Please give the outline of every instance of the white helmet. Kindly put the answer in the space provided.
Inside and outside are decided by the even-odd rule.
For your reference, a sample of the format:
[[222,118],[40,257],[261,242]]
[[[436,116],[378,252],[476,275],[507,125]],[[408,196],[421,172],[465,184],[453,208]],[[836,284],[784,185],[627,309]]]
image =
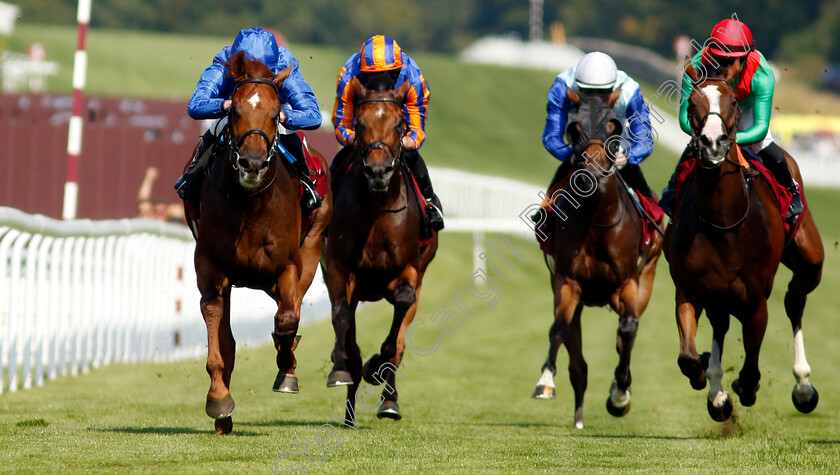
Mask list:
[[575,80],[580,88],[607,89],[612,89],[616,82],[617,74],[617,68],[613,59],[608,55],[600,51],[596,51],[587,54],[577,63],[575,74]]

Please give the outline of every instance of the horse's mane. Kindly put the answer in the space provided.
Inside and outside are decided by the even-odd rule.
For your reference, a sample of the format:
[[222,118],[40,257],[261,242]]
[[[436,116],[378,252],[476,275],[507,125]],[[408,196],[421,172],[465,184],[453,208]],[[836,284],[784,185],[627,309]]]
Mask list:
[[262,62],[252,58],[242,50],[235,55],[223,64],[229,70],[229,74],[237,81],[255,78],[270,79],[274,77],[273,71],[266,65]]

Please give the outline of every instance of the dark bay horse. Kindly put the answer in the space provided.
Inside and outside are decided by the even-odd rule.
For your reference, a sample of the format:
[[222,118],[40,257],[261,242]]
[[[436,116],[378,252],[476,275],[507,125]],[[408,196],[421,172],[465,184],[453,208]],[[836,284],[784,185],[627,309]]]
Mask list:
[[619,97],[620,91],[613,92],[606,101],[598,95],[581,96],[568,89],[568,96],[579,112],[579,120],[571,119],[567,130],[570,144],[576,149],[571,175],[564,189],[562,181],[550,191],[554,209],[547,237],[554,242],[553,254],[546,254],[554,296],[554,322],[549,331],[550,346],[542,375],[533,394],[533,398],[550,399],[556,398],[553,377],[556,373],[557,350],[564,343],[570,356],[569,371],[575,402],[575,427],[583,428],[583,400],[587,382],[587,365],[582,354],[581,315],[583,306],[601,306],[609,304],[619,317],[616,345],[619,359],[606,405],[609,413],[615,416],[623,416],[629,411],[631,377],[629,365],[639,320],[649,301],[658,258],[662,248],[662,238],[658,233],[649,248],[642,253],[643,224],[616,170],[613,145],[621,134],[622,126],[612,113],[612,106]]
[[230,306],[231,288],[235,285],[263,290],[278,303],[272,335],[277,352],[278,372],[273,389],[280,392],[298,393],[294,351],[303,295],[313,280],[321,251],[323,235],[331,214],[331,196],[326,196],[321,207],[313,212],[308,233],[302,240],[299,182],[278,151],[277,123],[281,105],[277,90],[291,72],[291,66],[276,75],[262,63],[248,60],[241,51],[227,65],[237,85],[233,94],[225,143],[220,146],[221,153],[212,160],[201,190],[201,215],[196,234],[195,264],[201,309],[208,332],[207,368],[211,381],[206,403],[206,413],[215,420],[216,433],[228,433],[233,429],[231,416],[235,407],[229,388],[235,357],[235,343],[230,324]]
[[[421,251],[420,229],[423,222],[416,187],[410,182],[401,144],[406,128],[402,109],[402,100],[410,85],[407,81],[399,90],[368,90],[353,79],[358,106],[356,112],[356,137],[353,165],[348,175],[335,190],[335,210],[329,228],[325,255],[326,281],[332,306],[332,321],[336,338],[331,357],[333,364],[327,383],[328,387],[347,386],[346,424],[354,424],[355,395],[362,378],[371,385],[385,383],[376,417],[398,419],[402,418],[397,402],[395,379],[404,351],[404,332],[415,316],[424,274],[437,249],[437,233],[433,231],[431,242]],[[373,355],[363,366],[356,338],[355,312],[359,301],[377,301],[384,298],[394,306],[393,322],[378,354]]]
[[[732,386],[744,407],[755,403],[760,377],[758,365],[759,351],[766,328],[768,315],[767,301],[772,289],[775,275],[780,261],[793,271],[793,276],[784,300],[786,313],[793,327],[795,360],[793,370],[796,381],[792,396],[795,407],[805,413],[812,411],[818,403],[818,393],[809,381],[810,368],[806,360],[801,325],[807,294],[814,290],[820,281],[824,254],[821,240],[810,211],[806,210],[794,239],[787,242],[778,203],[767,181],[749,174],[738,162],[738,152],[735,140],[740,114],[737,98],[731,86],[733,77],[706,78],[689,64],[685,70],[694,83],[689,109],[696,160],[693,175],[693,192],[689,191],[678,204],[666,234],[666,256],[676,288],[676,315],[680,338],[679,367],[694,389],[700,390],[710,383],[706,409],[715,421],[725,421],[730,417],[733,407],[728,392],[723,388],[721,358],[724,340],[731,314],[741,322],[745,359],[742,369]],[[712,350],[701,357],[694,346],[699,317],[704,309],[713,329]],[[786,156],[797,183],[802,183],[798,168],[791,157]]]

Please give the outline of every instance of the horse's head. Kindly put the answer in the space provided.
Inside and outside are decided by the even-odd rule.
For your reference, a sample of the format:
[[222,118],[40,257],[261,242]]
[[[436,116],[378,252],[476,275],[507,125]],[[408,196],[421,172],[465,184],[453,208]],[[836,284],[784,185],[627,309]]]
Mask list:
[[612,108],[622,92],[618,90],[608,93],[577,93],[567,88],[567,95],[576,110],[569,114],[569,122],[566,129],[567,140],[574,150],[573,166],[577,170],[584,170],[588,173],[576,175],[576,179],[582,175],[593,180],[590,184],[576,184],[580,189],[591,189],[597,186],[603,186],[606,181],[601,179],[611,175],[615,170],[617,156],[621,143],[622,124],[617,118]]
[[277,90],[292,71],[292,65],[275,75],[264,63],[247,59],[244,52],[238,52],[227,64],[231,75],[236,82],[236,86],[231,97],[232,105],[229,111],[230,149],[230,158],[233,168],[238,171],[239,184],[248,190],[260,186],[266,175],[272,158],[276,156],[275,142],[281,106]]
[[693,88],[689,97],[688,116],[691,127],[691,145],[700,152],[697,158],[702,161],[707,168],[714,167],[721,165],[734,142],[741,113],[736,94],[731,86],[734,76],[738,72],[738,68],[729,68],[727,77],[706,77],[698,72],[690,63],[686,65],[685,71],[693,83]]
[[407,130],[403,113],[403,99],[411,86],[407,80],[398,90],[384,90],[378,91],[366,88],[353,78],[357,106],[355,120],[355,129],[356,133],[355,146],[362,165],[362,171],[366,179],[370,192],[383,193],[388,190],[402,151],[402,139]]

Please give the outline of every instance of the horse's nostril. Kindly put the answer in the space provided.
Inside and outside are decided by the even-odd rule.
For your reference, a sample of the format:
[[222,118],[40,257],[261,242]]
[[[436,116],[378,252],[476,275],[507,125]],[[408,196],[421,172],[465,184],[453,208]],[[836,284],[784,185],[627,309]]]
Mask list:
[[394,169],[392,166],[387,166],[384,171],[384,175],[390,175],[392,172],[393,174]]
[[261,163],[259,169],[260,167],[260,170],[267,168],[269,166],[269,162],[267,161],[265,161]]
[[711,144],[711,140],[705,135],[702,135],[700,138],[701,144],[705,146],[707,146]]
[[249,166],[248,167],[249,163],[248,160],[244,158],[239,158],[237,161],[238,166],[242,169],[244,170],[248,170]]
[[363,169],[363,173],[366,177],[371,178],[373,178],[375,175],[373,170],[372,167],[368,166],[365,166]]

